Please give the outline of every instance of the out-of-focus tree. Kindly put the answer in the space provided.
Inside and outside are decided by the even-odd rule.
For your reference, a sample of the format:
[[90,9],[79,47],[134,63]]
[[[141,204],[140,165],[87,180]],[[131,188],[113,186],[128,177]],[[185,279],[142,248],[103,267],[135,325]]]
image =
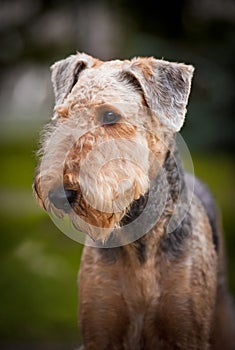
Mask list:
[[[235,3],[231,0],[188,0],[159,1],[147,0],[144,3],[132,0],[95,0],[91,1],[57,0],[2,0],[0,4],[0,33],[1,45],[0,60],[1,64],[0,77],[1,91],[0,102],[6,118],[17,110],[18,115],[24,116],[35,114],[30,108],[26,111],[19,106],[19,101],[24,101],[27,94],[30,101],[35,101],[34,112],[46,111],[52,102],[48,66],[56,60],[76,51],[84,51],[104,59],[130,57],[137,55],[150,55],[171,60],[183,61],[193,63],[196,67],[192,98],[189,108],[189,118],[183,133],[188,143],[196,150],[204,149],[232,152],[235,148],[235,117],[234,119],[235,97],[234,75],[235,69]],[[39,86],[38,93],[33,95],[33,89],[28,88],[32,81],[32,86]]]

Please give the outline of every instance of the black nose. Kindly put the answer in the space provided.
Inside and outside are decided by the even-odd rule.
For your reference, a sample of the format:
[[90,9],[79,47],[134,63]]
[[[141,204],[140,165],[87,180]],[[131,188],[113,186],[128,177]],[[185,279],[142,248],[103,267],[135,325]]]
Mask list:
[[65,190],[64,188],[60,188],[49,192],[48,196],[50,201],[53,203],[56,208],[64,210],[65,212],[69,212],[71,210],[71,206],[73,205],[76,200],[77,196],[77,191],[71,190]]

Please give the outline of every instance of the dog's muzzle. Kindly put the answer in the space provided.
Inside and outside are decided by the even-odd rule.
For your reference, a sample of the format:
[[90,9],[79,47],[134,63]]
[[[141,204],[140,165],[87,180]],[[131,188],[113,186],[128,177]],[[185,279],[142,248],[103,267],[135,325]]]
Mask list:
[[77,191],[73,190],[67,190],[63,188],[57,188],[57,189],[49,191],[48,198],[49,196],[49,199],[57,209],[60,209],[67,213],[71,210],[71,208],[76,201],[77,197]]

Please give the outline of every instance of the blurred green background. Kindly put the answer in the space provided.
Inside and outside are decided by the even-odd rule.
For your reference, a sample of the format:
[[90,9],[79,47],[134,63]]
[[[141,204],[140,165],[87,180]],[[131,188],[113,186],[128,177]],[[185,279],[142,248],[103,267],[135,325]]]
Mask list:
[[127,58],[137,55],[149,56],[190,63],[196,68],[186,122],[182,134],[191,152],[196,174],[209,185],[222,211],[228,256],[229,278],[230,288],[235,296],[235,233],[235,188],[234,184],[235,108],[235,4],[233,0],[197,0],[149,1],[139,2],[131,0],[100,1],[26,0],[0,0],[0,36],[1,40],[0,61],[0,98],[1,110],[0,145],[1,163],[0,188],[1,277],[0,282],[0,349],[74,349],[80,341],[77,325],[77,277],[82,247],[65,236],[56,228],[49,218],[35,203],[31,189],[36,161],[35,156],[39,138],[39,131],[52,114],[53,100],[49,67],[55,60],[63,58],[77,50],[86,52],[102,59]]

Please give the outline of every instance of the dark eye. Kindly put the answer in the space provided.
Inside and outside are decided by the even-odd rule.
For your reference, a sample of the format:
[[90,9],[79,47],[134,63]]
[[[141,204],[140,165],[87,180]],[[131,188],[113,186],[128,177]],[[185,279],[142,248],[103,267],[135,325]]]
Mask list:
[[114,112],[110,111],[105,111],[102,115],[102,124],[107,124],[111,125],[117,123],[120,119],[120,115]]

